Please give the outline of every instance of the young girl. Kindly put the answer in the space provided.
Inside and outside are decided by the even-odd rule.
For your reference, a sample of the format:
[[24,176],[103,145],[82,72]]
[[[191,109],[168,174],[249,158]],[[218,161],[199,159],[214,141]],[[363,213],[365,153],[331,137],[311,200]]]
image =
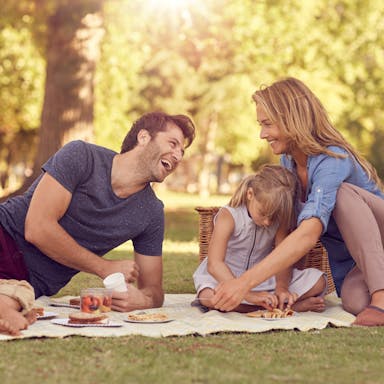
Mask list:
[[[211,299],[214,294],[214,290],[219,283],[239,277],[246,271],[262,260],[295,227],[297,196],[299,190],[297,180],[291,172],[278,165],[263,165],[256,174],[245,178],[238,187],[228,205],[220,209],[214,220],[215,225],[209,247],[208,256],[199,266],[193,276],[199,302],[205,307],[214,308]],[[291,307],[297,311],[323,311],[325,307],[324,300],[322,296],[326,288],[326,281],[323,273],[317,269],[311,268],[303,270],[288,268],[251,289],[245,296],[245,300],[235,310],[242,312],[255,309],[252,305],[261,306],[268,309]]]

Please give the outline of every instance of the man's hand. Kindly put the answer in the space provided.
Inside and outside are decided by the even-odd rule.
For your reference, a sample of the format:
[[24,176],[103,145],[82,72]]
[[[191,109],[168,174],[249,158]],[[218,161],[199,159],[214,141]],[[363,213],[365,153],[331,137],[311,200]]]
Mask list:
[[114,268],[117,267],[117,270],[111,270],[107,274],[119,271],[124,273],[127,280],[127,275],[136,276],[137,280],[137,287],[130,284],[127,292],[113,292],[112,303],[112,309],[121,312],[126,312],[138,309],[154,308],[162,306],[164,299],[164,294],[162,286],[162,256],[147,256],[134,252],[135,262],[129,261],[114,261]]
[[128,288],[127,292],[118,292],[114,291],[112,297],[112,310],[123,312],[127,312],[138,309],[144,309],[153,307],[153,301],[150,290],[140,290],[133,285],[130,284],[126,287]]
[[135,261],[131,260],[105,260],[106,262],[105,268],[104,268],[100,277],[103,279],[109,275],[116,272],[120,272],[124,274],[126,282],[131,283],[135,282],[138,278],[140,270],[138,265]]
[[215,309],[223,311],[230,311],[237,307],[243,300],[248,292],[248,288],[240,279],[236,278],[222,282],[216,287],[214,296],[212,298],[212,303]]

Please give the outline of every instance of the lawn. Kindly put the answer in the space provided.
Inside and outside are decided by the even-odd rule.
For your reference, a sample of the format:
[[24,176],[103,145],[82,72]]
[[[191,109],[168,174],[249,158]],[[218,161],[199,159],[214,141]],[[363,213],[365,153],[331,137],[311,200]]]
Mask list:
[[[34,339],[0,342],[0,384],[26,383],[30,384],[53,383],[123,383],[289,383],[349,383],[380,384],[384,382],[384,376],[381,365],[384,355],[384,328],[328,328],[320,331],[299,332],[293,331],[276,331],[259,334],[221,334],[204,337],[198,336],[177,337],[157,339],[134,336],[115,338],[98,338],[70,337],[63,339]],[[196,205],[220,205],[226,202],[227,198],[215,197],[202,201],[197,197],[158,191],[166,206],[166,239],[164,245],[164,285],[166,293],[193,293],[193,286],[191,276],[198,263],[198,214],[193,210]],[[81,272],[58,295],[70,294],[77,295],[82,287],[102,285],[100,279]],[[109,258],[131,257],[131,248],[128,244],[108,254]]]

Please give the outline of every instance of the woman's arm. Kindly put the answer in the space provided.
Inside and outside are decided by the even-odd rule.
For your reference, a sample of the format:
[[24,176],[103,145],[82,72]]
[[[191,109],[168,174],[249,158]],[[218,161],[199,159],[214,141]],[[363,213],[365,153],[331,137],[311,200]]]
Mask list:
[[[297,295],[292,295],[289,291],[289,286],[292,279],[292,271],[293,267],[289,265],[289,267],[276,274],[275,276],[276,282],[275,293],[276,297],[277,295],[279,308],[283,310],[285,306],[290,307],[294,304]],[[285,228],[279,228],[276,234],[275,241],[276,246],[281,243],[288,234],[288,230]]]
[[313,217],[302,221],[298,227],[289,235],[264,259],[246,272],[238,278],[228,281],[220,283],[216,289],[216,292],[212,299],[215,308],[224,311],[229,311],[236,307],[244,298],[249,290],[253,287],[258,285],[265,280],[291,266],[306,254],[309,250],[313,248],[320,236],[322,231],[322,226],[321,221],[317,218]]
[[208,265],[207,263],[208,272],[219,282],[225,281],[234,278],[234,276],[229,268],[225,263],[225,258],[227,250],[228,242],[234,230],[235,225],[233,217],[226,208],[221,208],[216,219],[211,239],[210,240],[208,252]]

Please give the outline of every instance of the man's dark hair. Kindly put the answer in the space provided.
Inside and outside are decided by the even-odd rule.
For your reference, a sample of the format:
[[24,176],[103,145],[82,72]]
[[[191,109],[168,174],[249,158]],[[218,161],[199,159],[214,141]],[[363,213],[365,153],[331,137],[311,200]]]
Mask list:
[[133,149],[137,144],[137,136],[139,131],[143,129],[149,132],[152,140],[158,132],[166,130],[166,125],[169,123],[173,123],[181,129],[186,140],[186,148],[191,145],[195,137],[195,126],[191,119],[185,115],[171,115],[161,112],[152,112],[145,114],[133,123],[132,127],[126,136],[122,144],[121,151],[120,153],[124,153]]

